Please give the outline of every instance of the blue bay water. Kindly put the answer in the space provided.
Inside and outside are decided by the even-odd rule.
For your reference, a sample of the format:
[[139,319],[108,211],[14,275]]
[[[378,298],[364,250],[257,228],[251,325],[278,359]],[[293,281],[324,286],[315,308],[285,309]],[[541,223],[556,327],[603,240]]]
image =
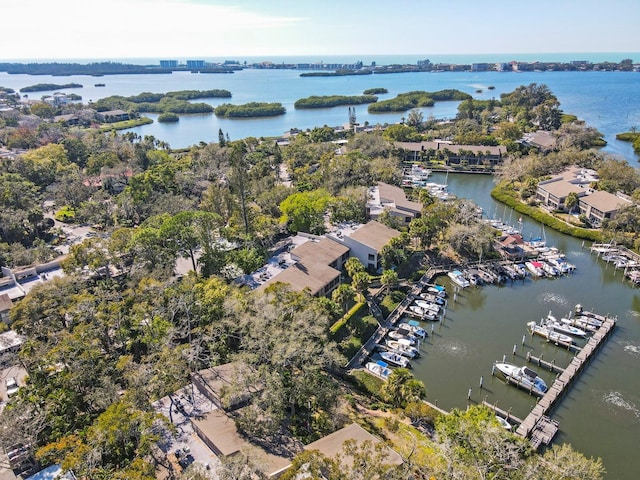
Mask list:
[[[9,75],[0,71],[0,85],[17,89],[37,83],[80,83],[84,88],[63,90],[81,95],[84,103],[111,95],[133,95],[143,92],[161,93],[179,90],[203,90],[221,88],[231,91],[232,99],[202,99],[214,107],[222,103],[279,102],[286,106],[287,113],[277,117],[254,119],[232,119],[218,118],[214,114],[198,115],[181,115],[179,122],[169,124],[155,123],[132,129],[140,135],[152,135],[168,143],[174,148],[186,147],[203,142],[217,141],[218,129],[228,134],[232,140],[252,136],[278,136],[292,128],[306,129],[324,125],[335,126],[348,122],[348,107],[306,110],[296,110],[293,105],[297,99],[313,95],[359,95],[367,88],[386,87],[390,93],[378,97],[382,100],[414,89],[431,91],[449,88],[457,88],[481,99],[497,98],[519,86],[534,82],[547,84],[560,101],[562,109],[577,116],[602,132],[608,142],[607,151],[624,157],[635,165],[636,159],[630,144],[615,140],[615,134],[640,125],[640,72],[457,72],[378,74],[362,76],[322,77],[300,77],[300,72],[295,70],[269,70],[247,69],[231,74],[194,74],[187,72],[176,72],[172,74],[118,75],[100,77],[80,76],[53,77],[49,76]],[[382,124],[399,122],[406,113],[369,114],[365,105],[355,107],[359,123]],[[422,108],[425,118],[431,115],[438,119],[454,117],[457,111],[458,102],[437,102],[434,107]],[[29,94],[38,98],[48,92],[38,92]],[[106,87],[95,87],[94,83],[105,83]],[[474,61],[481,61],[478,56],[473,56]],[[150,114],[150,118],[156,119],[157,115]]]

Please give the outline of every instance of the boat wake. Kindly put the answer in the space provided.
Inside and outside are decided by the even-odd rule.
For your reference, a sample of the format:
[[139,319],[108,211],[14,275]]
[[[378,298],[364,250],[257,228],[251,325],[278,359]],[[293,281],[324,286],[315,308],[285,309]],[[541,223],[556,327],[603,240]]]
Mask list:
[[468,356],[469,352],[469,345],[463,342],[456,340],[449,340],[435,345],[437,349],[450,356],[455,357],[464,357]]
[[605,404],[630,412],[635,416],[635,418],[640,420],[640,410],[636,406],[636,405],[624,399],[619,392],[609,392],[603,396],[603,400]]
[[568,302],[567,298],[554,292],[544,292],[538,296],[538,301],[545,304],[554,304],[562,306],[569,306],[569,302]]
[[621,342],[622,345],[624,345],[623,350],[624,348],[624,352],[635,357],[640,357],[640,345],[638,345],[631,343],[625,342]]

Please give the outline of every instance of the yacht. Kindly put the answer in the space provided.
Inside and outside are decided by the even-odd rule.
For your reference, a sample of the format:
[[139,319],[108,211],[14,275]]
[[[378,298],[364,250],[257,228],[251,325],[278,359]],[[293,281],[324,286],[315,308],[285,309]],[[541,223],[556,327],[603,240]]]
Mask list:
[[568,344],[573,344],[574,342],[570,336],[556,331],[552,328],[544,325],[539,325],[535,322],[531,321],[533,322],[526,323],[532,333],[541,336],[546,339],[557,343],[560,342]]
[[398,326],[399,330],[407,330],[411,332],[415,336],[421,339],[425,339],[428,335],[425,329],[420,326],[416,320],[409,320],[404,323],[400,323]]
[[448,274],[447,274],[454,284],[462,288],[465,288],[470,286],[470,282],[464,277],[463,273],[458,270],[453,270],[455,271],[448,272]]
[[533,390],[540,394],[544,394],[547,390],[547,386],[543,379],[537,375],[537,373],[526,366],[519,366],[509,363],[497,362],[493,364],[499,372],[507,378],[517,381],[518,386],[527,390]]

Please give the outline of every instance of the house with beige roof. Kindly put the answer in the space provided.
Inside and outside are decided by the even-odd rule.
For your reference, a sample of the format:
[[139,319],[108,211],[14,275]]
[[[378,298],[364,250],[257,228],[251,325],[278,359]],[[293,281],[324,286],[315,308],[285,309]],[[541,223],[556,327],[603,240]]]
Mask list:
[[379,182],[377,186],[370,188],[368,192],[367,212],[367,216],[375,221],[385,210],[392,216],[399,219],[402,225],[407,226],[415,218],[419,218],[421,214],[422,204],[407,199],[404,190],[399,187],[385,183]]
[[411,142],[395,142],[394,146],[402,152],[402,159],[405,161],[418,161],[423,159],[428,155],[442,155],[446,160],[448,164],[454,164],[479,165],[488,162],[493,166],[501,163],[507,151],[505,146],[465,145],[458,145],[448,141],[438,140],[433,141]]
[[307,241],[298,245],[289,252],[290,261],[278,262],[283,268],[273,275],[269,276],[256,290],[261,290],[277,282],[288,284],[296,291],[308,290],[314,296],[325,296],[331,293],[340,283],[341,271],[345,262],[349,256],[349,248],[333,239],[304,234]]
[[536,199],[544,206],[550,209],[557,210],[565,210],[565,202],[570,193],[575,193],[579,198],[589,194],[593,191],[588,187],[591,183],[597,181],[598,177],[595,171],[575,166],[572,166],[550,179],[539,182],[536,191]]
[[629,197],[620,193],[615,195],[605,191],[594,191],[594,192],[579,199],[579,207],[581,214],[585,215],[591,224],[595,226],[600,226],[603,221],[614,218],[620,209],[630,205],[633,203]]
[[381,267],[381,261],[380,254],[383,247],[388,244],[391,239],[400,236],[401,232],[388,227],[383,224],[376,221],[371,221],[364,225],[350,225],[346,227],[335,231],[326,236],[344,245],[350,249],[350,255],[359,259],[362,264],[370,271],[377,272]]

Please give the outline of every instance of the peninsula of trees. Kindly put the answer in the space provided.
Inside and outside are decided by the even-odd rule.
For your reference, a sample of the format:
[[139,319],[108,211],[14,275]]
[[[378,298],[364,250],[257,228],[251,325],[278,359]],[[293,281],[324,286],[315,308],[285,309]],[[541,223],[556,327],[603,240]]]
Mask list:
[[448,89],[434,92],[415,91],[399,94],[394,98],[382,101],[369,105],[368,110],[370,113],[391,112],[402,112],[410,110],[417,107],[426,107],[433,106],[436,101],[441,101],[456,100],[460,101],[472,98],[469,94],[453,89]]

